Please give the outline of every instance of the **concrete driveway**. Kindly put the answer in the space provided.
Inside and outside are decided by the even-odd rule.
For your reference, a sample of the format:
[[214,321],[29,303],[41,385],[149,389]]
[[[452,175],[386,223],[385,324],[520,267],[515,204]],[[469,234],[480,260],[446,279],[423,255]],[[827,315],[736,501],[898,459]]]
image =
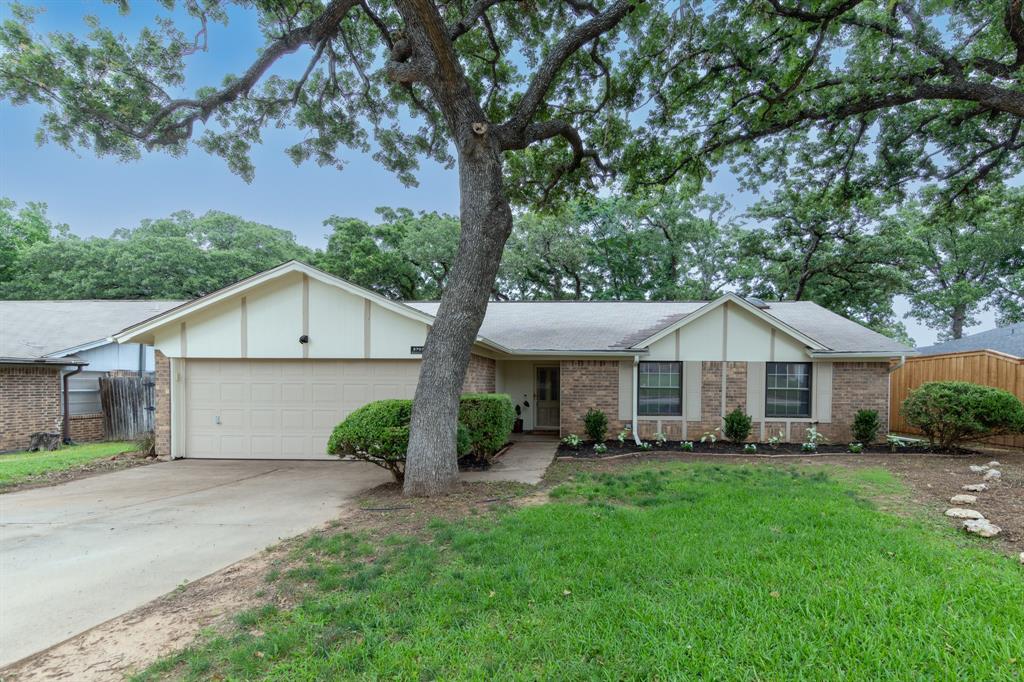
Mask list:
[[389,480],[389,474],[372,465],[356,462],[218,461],[180,460],[98,476],[52,487],[0,495],[0,666],[7,665],[165,594],[186,580],[193,581],[282,540],[337,517],[340,508],[359,491]]

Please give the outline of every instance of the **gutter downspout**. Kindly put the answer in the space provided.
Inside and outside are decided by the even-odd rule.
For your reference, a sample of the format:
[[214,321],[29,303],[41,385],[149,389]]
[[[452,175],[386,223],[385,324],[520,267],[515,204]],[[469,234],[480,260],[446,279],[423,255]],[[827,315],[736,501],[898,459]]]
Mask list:
[[63,401],[62,440],[63,444],[71,444],[70,429],[69,398],[69,386],[68,381],[70,377],[83,372],[84,365],[79,365],[72,371],[62,375]]
[[637,445],[640,445],[640,439],[638,433],[637,412],[638,414],[638,376],[639,356],[634,354],[634,359],[632,375],[632,429],[634,440]]
[[889,367],[888,373],[890,374],[904,366],[906,361],[906,355],[902,353],[899,357],[899,362],[895,365]]

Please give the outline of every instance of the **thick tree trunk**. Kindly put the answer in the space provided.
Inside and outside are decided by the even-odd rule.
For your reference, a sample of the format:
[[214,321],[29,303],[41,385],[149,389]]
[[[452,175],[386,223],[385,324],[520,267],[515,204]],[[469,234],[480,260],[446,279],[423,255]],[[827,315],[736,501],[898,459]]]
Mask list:
[[960,339],[963,335],[966,317],[966,306],[957,304],[952,307],[951,316],[951,328],[950,330],[952,339]]
[[459,163],[461,203],[460,208],[461,230],[458,255],[443,293],[435,321],[426,340],[422,365],[414,401],[404,484],[405,495],[431,496],[445,493],[457,479],[456,433],[460,395],[472,348],[484,316],[505,243],[512,229],[512,213],[504,190],[500,153],[482,136],[460,150]]

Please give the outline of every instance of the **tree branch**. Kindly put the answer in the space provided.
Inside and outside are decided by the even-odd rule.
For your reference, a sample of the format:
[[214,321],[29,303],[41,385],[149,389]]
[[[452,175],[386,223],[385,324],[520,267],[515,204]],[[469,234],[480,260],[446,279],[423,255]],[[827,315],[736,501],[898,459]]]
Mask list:
[[511,117],[495,131],[500,140],[505,134],[514,137],[523,130],[535,116],[555,79],[565,62],[582,46],[617,26],[622,19],[635,10],[642,0],[618,0],[606,10],[585,23],[578,25],[557,43],[553,47],[547,56],[539,66],[527,89]]

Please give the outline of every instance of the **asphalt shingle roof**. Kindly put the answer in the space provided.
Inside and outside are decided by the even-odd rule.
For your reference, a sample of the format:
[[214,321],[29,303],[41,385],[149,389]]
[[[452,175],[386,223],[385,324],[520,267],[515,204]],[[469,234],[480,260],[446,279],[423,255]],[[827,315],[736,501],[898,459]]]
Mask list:
[[1024,323],[1019,323],[970,335],[957,339],[919,348],[918,351],[923,355],[931,355],[982,350],[990,350],[1024,358]]
[[131,325],[159,314],[179,305],[182,301],[60,300],[40,301],[0,301],[0,358],[37,358],[103,339]]
[[[707,304],[702,301],[667,302],[591,301],[539,301],[535,302],[490,302],[480,332],[481,336],[516,351],[620,351],[631,347]],[[836,352],[907,352],[909,348],[811,302],[771,302],[765,312]],[[439,303],[411,301],[407,305],[432,315],[436,314]]]

